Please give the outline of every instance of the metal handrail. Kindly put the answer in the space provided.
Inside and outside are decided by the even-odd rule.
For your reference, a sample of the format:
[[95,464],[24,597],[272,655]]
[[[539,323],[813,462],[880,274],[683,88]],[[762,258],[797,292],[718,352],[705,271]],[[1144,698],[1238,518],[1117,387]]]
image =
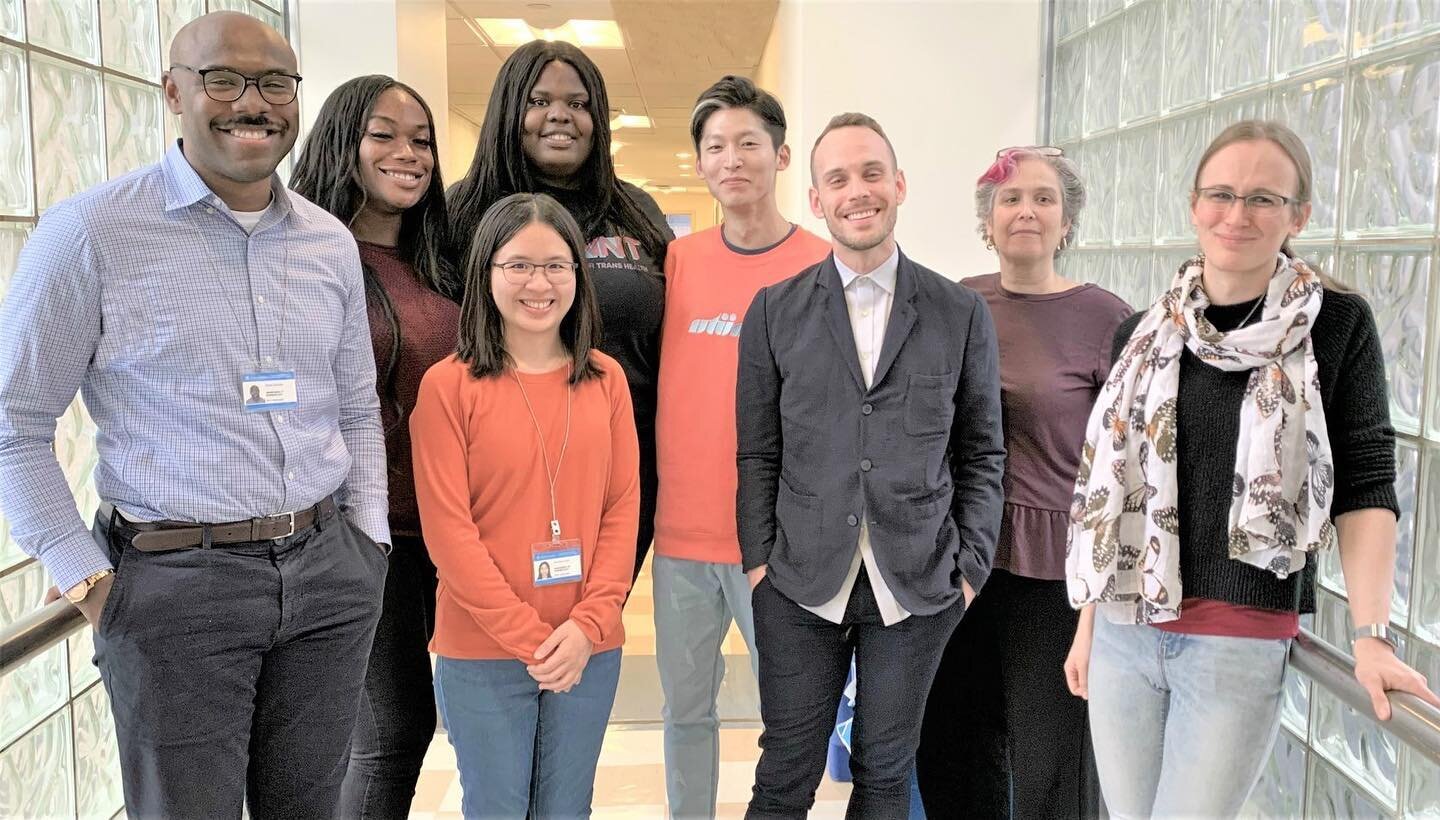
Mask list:
[[1370,695],[1354,677],[1354,659],[1305,629],[1292,644],[1289,656],[1290,665],[1327,690],[1356,712],[1377,723],[1398,739],[1440,766],[1440,710],[1409,693],[1388,692],[1392,713],[1390,721],[1379,721],[1373,710]]
[[[1379,722],[1373,711],[1369,694],[1354,678],[1354,659],[1320,639],[1308,630],[1303,630],[1291,646],[1288,662],[1291,667],[1307,676],[1357,712],[1380,724],[1387,732],[1440,766],[1440,710],[1410,694],[1393,692],[1389,694],[1392,716],[1389,721]],[[77,609],[62,599],[38,609],[0,631],[0,676],[7,674],[31,658],[45,651],[84,626],[86,621]]]
[[0,630],[0,677],[8,674],[35,656],[42,653],[80,629],[87,622],[79,610],[62,598],[33,611]]

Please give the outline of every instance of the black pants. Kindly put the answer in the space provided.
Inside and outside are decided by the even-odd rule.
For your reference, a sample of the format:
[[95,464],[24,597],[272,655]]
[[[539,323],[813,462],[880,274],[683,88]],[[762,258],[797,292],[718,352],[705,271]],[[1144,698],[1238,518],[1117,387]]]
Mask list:
[[341,792],[339,816],[349,819],[390,818],[405,819],[409,814],[422,764],[436,729],[436,713],[428,644],[434,632],[436,571],[421,537],[396,536],[385,584],[384,603],[371,650],[351,745],[350,763]]
[[927,815],[934,820],[950,818],[1094,818],[1098,791],[1094,788],[1093,759],[1089,752],[1085,701],[1068,693],[1063,668],[1079,616],[1069,605],[1064,582],[1030,579],[995,570],[949,642],[929,696],[917,760],[920,789]]
[[655,528],[655,518],[658,490],[658,474],[653,431],[647,441],[642,433],[639,476],[640,490],[640,510],[636,549],[636,559],[633,571],[632,582],[637,579],[652,545]]
[[850,767],[854,783],[846,817],[868,820],[905,820],[909,813],[910,781],[925,699],[942,652],[964,609],[962,602],[931,616],[912,616],[889,627],[884,626],[863,566],[849,599],[842,624],[834,624],[802,608],[779,592],[767,578],[752,593],[756,642],[759,655],[759,687],[764,728],[760,741],[761,753],[747,818],[804,818],[811,807],[825,766],[828,744],[853,652],[856,663],[856,713],[852,727]]
[[140,552],[129,543],[135,533],[122,521],[97,521],[95,533],[118,570],[95,633],[96,657],[115,717],[126,810],[131,818],[240,818],[243,801],[255,819],[331,817],[335,813],[368,652],[379,612],[387,560],[376,544],[338,515],[286,539],[161,552]]

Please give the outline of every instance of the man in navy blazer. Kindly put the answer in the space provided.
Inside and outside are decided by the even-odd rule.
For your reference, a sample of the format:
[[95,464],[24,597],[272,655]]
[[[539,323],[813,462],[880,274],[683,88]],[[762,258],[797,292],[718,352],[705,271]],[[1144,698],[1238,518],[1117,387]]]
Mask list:
[[852,737],[850,818],[906,818],[909,786],[927,694],[949,636],[990,572],[1001,519],[1004,456],[996,334],[986,304],[975,293],[904,257],[893,236],[897,208],[905,199],[906,181],[880,125],[861,113],[832,118],[812,149],[811,211],[827,220],[834,251],[825,261],[758,293],[742,324],[737,394],[738,527],[744,567],[751,581],[764,733],[748,817],[805,817],[823,772],[828,739],[853,652],[857,671],[857,710]]

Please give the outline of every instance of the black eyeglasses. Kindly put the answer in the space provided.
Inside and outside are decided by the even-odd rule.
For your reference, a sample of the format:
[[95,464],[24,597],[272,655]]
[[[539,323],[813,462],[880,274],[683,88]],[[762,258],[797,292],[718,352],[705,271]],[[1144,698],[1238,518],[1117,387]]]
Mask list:
[[253,77],[228,69],[217,68],[198,69],[182,64],[172,64],[171,70],[178,68],[190,71],[199,76],[204,90],[209,98],[218,102],[234,102],[241,98],[252,83],[264,100],[275,105],[286,105],[296,98],[302,76],[280,72],[272,72]]

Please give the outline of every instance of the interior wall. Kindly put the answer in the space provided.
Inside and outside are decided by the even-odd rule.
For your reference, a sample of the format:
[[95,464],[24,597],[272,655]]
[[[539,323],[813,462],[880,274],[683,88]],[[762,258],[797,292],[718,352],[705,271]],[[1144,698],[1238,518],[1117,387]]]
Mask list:
[[444,142],[440,145],[442,177],[447,187],[463,178],[467,172],[474,156],[479,137],[480,129],[465,116],[455,111],[449,111],[449,125]]
[[[444,44],[446,40],[444,0],[302,0],[291,4],[301,74],[305,77],[300,87],[301,100],[302,140],[312,125],[327,97],[342,83],[362,75],[381,74],[396,78],[415,89],[429,104],[436,122],[436,134],[445,135],[449,133],[448,74]],[[442,172],[449,172],[442,157]]]
[[293,27],[303,81],[300,85],[302,125],[301,139],[308,133],[324,101],[335,88],[353,77],[377,73],[397,76],[399,64],[395,0],[301,0],[292,3]]
[[718,205],[708,193],[675,193],[655,192],[651,194],[665,214],[690,214],[692,221],[692,231],[697,232],[718,225]]
[[793,222],[799,222],[814,231],[814,220],[810,217],[807,202],[808,172],[800,158],[799,149],[807,140],[804,108],[799,103],[802,98],[803,64],[803,50],[799,45],[803,37],[802,3],[782,0],[754,80],[758,85],[776,96],[786,111],[787,141],[791,148],[791,166],[777,176],[777,200],[782,214]]
[[809,213],[808,200],[810,145],[833,114],[858,110],[877,118],[892,141],[909,186],[908,199],[900,208],[896,234],[907,256],[954,279],[995,270],[996,263],[977,235],[973,201],[974,182],[1003,146],[1033,144],[1038,137],[1042,0],[783,0],[758,75],[758,82],[781,97],[789,120],[793,170],[780,180],[781,210],[788,215],[801,214],[803,225],[824,235],[823,222]]

